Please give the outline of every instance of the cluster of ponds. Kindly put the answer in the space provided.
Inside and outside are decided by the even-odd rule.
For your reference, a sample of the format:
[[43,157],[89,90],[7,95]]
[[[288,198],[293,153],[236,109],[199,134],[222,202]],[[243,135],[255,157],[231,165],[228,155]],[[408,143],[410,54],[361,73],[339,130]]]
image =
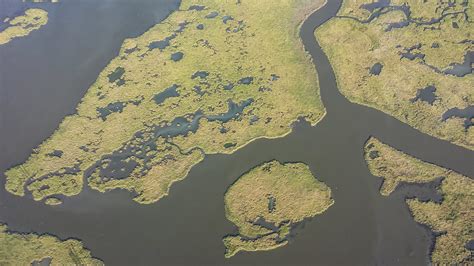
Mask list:
[[[420,18],[412,18],[411,8],[408,4],[397,5],[393,5],[390,0],[377,0],[379,1],[361,5],[361,8],[366,10],[371,13],[367,19],[362,19],[351,16],[338,16],[336,17],[353,19],[363,24],[370,23],[382,15],[389,12],[398,11],[404,12],[405,20],[399,22],[389,23],[385,31],[389,31],[395,28],[403,28],[413,23],[419,26],[427,26],[437,24],[442,20],[448,16],[459,15],[463,15],[467,20],[468,16],[466,10],[458,11],[450,11],[451,8],[455,8],[458,5],[467,5],[467,1],[461,3],[449,2],[447,6],[442,9],[441,16],[425,21]],[[429,64],[425,62],[425,54],[418,51],[422,46],[421,42],[411,47],[403,48],[404,52],[400,52],[400,59],[414,60],[419,59],[421,64],[430,68],[437,73],[444,75],[452,75],[458,77],[463,77],[473,73],[474,55],[474,51],[467,50],[463,58],[463,62],[453,62],[443,69]],[[455,117],[465,119],[464,125],[466,130],[474,124],[472,120],[474,117],[474,106],[469,106],[463,109],[453,108],[447,111],[442,116],[442,121]],[[414,102],[420,100],[424,101],[432,105],[437,98],[435,94],[436,90],[435,86],[428,86],[418,90],[417,95],[410,101]],[[378,62],[369,69],[369,73],[373,75],[380,75],[384,65]],[[439,48],[439,43],[434,42],[431,46],[432,49]],[[472,40],[465,40],[462,42],[472,42]],[[453,27],[458,27],[457,24],[453,24]],[[400,49],[400,45],[396,47]]]

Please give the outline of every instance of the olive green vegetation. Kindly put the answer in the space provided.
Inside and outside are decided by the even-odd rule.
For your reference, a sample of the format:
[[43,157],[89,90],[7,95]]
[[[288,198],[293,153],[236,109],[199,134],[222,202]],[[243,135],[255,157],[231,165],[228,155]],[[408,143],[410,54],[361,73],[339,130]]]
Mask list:
[[62,241],[52,236],[46,235],[24,234],[15,233],[8,231],[7,226],[0,224],[0,265],[30,265],[34,262],[40,262],[44,260],[50,260],[50,265],[104,265],[101,261],[92,257],[89,251],[85,249],[79,241],[71,239]]
[[[441,118],[445,112],[453,107],[461,109],[474,105],[474,74],[467,74],[463,77],[443,73],[451,68],[452,63],[462,64],[468,51],[474,51],[474,1],[455,0],[451,1],[425,0],[392,0],[391,6],[407,6],[411,13],[411,19],[418,22],[401,28],[390,28],[390,23],[407,21],[406,15],[402,11],[391,8],[376,9],[371,13],[360,6],[373,0],[345,0],[338,16],[330,20],[316,31],[316,35],[321,45],[328,56],[336,74],[339,89],[351,101],[373,107],[389,114],[423,132],[470,149],[474,149],[474,127],[466,127],[465,123],[470,124],[469,118],[460,118],[452,117],[445,120]],[[436,98],[433,103],[417,99],[417,92],[429,86],[434,86]],[[379,75],[369,73],[375,63],[380,63],[383,67]],[[359,22],[368,19],[372,13],[381,11],[382,15],[368,23]],[[402,56],[406,51],[414,55],[413,60]],[[432,25],[420,25],[441,18],[439,22]]]
[[431,201],[423,202],[416,199],[407,199],[408,206],[416,221],[429,227],[436,235],[436,239],[434,249],[431,255],[432,262],[436,265],[450,265],[466,263],[470,266],[472,262],[471,252],[465,247],[467,243],[474,240],[473,234],[474,226],[474,213],[472,209],[474,202],[474,181],[468,177],[464,176],[452,171],[429,163],[423,162],[390,147],[373,138],[367,142],[365,156],[370,170],[373,174],[384,178],[384,183],[381,189],[382,195],[388,195],[394,190],[399,182],[418,183],[425,183],[441,177],[443,178],[439,190],[443,198],[441,203],[436,203]]
[[263,235],[255,239],[246,239],[239,236],[230,236],[226,237],[223,241],[225,246],[226,246],[226,250],[225,257],[229,258],[235,255],[240,251],[265,251],[272,250],[278,248],[287,244],[289,242],[286,240],[281,240],[278,233],[270,233],[272,234]]
[[[86,180],[89,186],[100,191],[122,188],[135,192],[137,196],[134,200],[141,203],[155,202],[167,194],[172,183],[185,177],[192,166],[201,161],[205,154],[231,153],[255,139],[280,137],[290,132],[292,123],[300,116],[315,125],[325,113],[320,99],[315,70],[298,37],[298,26],[309,9],[323,3],[306,0],[277,0],[213,1],[183,0],[178,10],[137,38],[125,40],[119,53],[100,74],[77,107],[77,113],[66,117],[52,136],[35,149],[27,161],[7,171],[6,190],[22,197],[26,191],[31,192],[35,200],[42,200],[59,195],[71,196],[80,193]],[[163,129],[173,124],[174,128],[188,129],[186,134],[168,136]],[[198,128],[187,127],[187,122],[198,121]]]
[[447,176],[453,173],[452,171],[432,164],[427,163],[405,154],[381,142],[375,138],[370,138],[365,145],[365,159],[372,174],[383,178],[383,183],[380,189],[380,193],[385,196],[387,196],[392,193],[401,182],[412,183],[427,183],[441,177]]
[[0,31],[0,45],[6,44],[11,41],[15,38],[23,37],[29,35],[32,31],[40,29],[43,26],[48,23],[48,12],[44,10],[36,8],[31,8],[26,10],[24,14],[16,17],[12,19],[7,18],[2,22],[8,24],[6,28],[2,31]]
[[440,205],[433,202],[424,202],[414,199],[407,200],[410,209],[417,222],[427,225],[435,232],[441,235],[436,238],[435,247],[432,256],[432,261],[437,264],[444,265],[458,263],[474,263],[471,256],[471,252],[465,247],[468,242],[474,240],[473,234],[474,226],[474,217],[472,208],[474,201],[474,185],[473,180],[458,174],[453,174],[452,176],[445,179],[442,184],[440,189],[443,196],[443,201]]
[[331,189],[313,176],[308,166],[302,163],[292,163],[282,164],[277,161],[271,161],[253,169],[239,178],[228,190],[225,194],[225,201],[226,217],[238,227],[238,235],[225,237],[223,241],[226,247],[226,258],[231,257],[240,251],[257,251],[275,249],[288,243],[287,238],[290,233],[292,226],[306,218],[313,217],[327,210],[335,202],[331,197]]

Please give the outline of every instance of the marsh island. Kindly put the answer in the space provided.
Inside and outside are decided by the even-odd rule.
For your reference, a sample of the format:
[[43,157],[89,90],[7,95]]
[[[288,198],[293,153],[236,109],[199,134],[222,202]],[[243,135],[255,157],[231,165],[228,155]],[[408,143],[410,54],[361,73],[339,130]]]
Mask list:
[[32,32],[39,29],[43,26],[47,24],[48,20],[48,12],[42,9],[36,8],[30,8],[25,11],[23,15],[20,15],[13,18],[6,18],[3,22],[6,26],[0,33],[0,45],[8,43],[15,38],[23,37],[28,35]]
[[224,238],[224,243],[226,247],[226,258],[232,257],[240,251],[261,251],[274,249],[287,244],[289,235],[294,225],[306,218],[310,218],[322,213],[335,202],[331,197],[331,189],[313,176],[308,166],[302,163],[290,163],[282,164],[277,161],[271,161],[253,169],[239,178],[228,190],[225,195],[226,217],[238,227],[238,235],[230,235]]

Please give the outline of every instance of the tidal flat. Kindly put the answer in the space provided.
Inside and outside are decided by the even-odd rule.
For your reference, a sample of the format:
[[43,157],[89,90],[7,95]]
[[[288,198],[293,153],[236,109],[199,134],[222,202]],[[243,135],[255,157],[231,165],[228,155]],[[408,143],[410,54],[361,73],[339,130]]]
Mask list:
[[[474,78],[472,65],[474,50],[474,1],[397,1],[375,1],[359,0],[357,1],[344,1],[338,15],[317,30],[316,35],[333,66],[341,93],[351,101],[378,109],[423,132],[433,136],[473,150],[474,146],[474,128],[472,124],[473,114],[467,114],[447,116],[449,110],[468,110],[474,106]],[[376,74],[371,71],[374,66],[381,66]]]
[[365,158],[369,169],[372,174],[384,179],[380,190],[381,194],[387,196],[395,190],[399,183],[427,183],[437,179],[442,179],[441,183],[437,189],[442,197],[440,202],[415,198],[410,198],[406,200],[410,211],[417,222],[427,226],[434,233],[435,242],[431,257],[432,262],[436,265],[459,264],[472,264],[471,250],[467,247],[474,239],[472,233],[474,229],[474,215],[472,211],[472,205],[474,201],[474,180],[448,169],[424,162],[391,147],[374,138],[370,138],[367,142],[365,148]]
[[42,9],[36,8],[30,8],[25,11],[23,15],[20,15],[13,18],[6,18],[3,22],[7,27],[0,32],[0,45],[3,45],[11,41],[16,38],[24,37],[28,35],[32,32],[39,29],[48,23],[48,12]]
[[[231,153],[257,138],[275,138],[288,134],[294,121],[301,117],[315,125],[325,113],[320,98],[316,72],[297,35],[302,12],[315,4],[308,1],[198,1],[184,0],[178,10],[137,38],[125,40],[119,54],[100,74],[77,107],[77,113],[66,117],[51,137],[35,148],[27,161],[7,171],[6,189],[17,196],[31,194],[34,199],[56,204],[62,197],[80,194],[85,184],[103,192],[119,188],[129,190],[137,196],[133,199],[140,203],[153,203],[167,194],[172,183],[185,178],[190,169],[208,154]],[[172,93],[163,93],[173,87]]]
[[88,265],[104,265],[101,261],[92,257],[89,251],[83,247],[80,241],[72,239],[62,241],[55,237],[49,235],[25,234],[10,232],[6,225],[0,224],[0,265]]
[[313,217],[326,211],[335,202],[331,197],[331,189],[322,182],[318,181],[312,174],[308,166],[302,163],[290,163],[282,164],[276,160],[258,166],[242,176],[233,184],[229,188],[225,194],[225,201],[226,217],[238,227],[238,234],[226,236],[223,241],[226,247],[225,257],[229,258],[241,251],[261,251],[275,249],[288,243],[288,237],[293,226],[307,218]]

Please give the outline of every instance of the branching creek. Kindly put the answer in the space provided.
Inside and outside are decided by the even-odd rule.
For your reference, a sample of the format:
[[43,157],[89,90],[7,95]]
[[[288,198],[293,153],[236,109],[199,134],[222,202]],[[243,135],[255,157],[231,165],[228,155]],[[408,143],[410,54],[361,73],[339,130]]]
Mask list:
[[[379,194],[381,179],[370,174],[363,157],[363,145],[371,135],[393,147],[422,160],[451,169],[470,177],[474,177],[474,152],[424,134],[375,109],[351,103],[339,92],[331,65],[314,37],[314,29],[336,15],[342,0],[330,0],[325,6],[311,14],[302,24],[300,34],[305,48],[311,56],[317,68],[323,101],[328,114],[314,127],[303,121],[293,124],[291,134],[279,139],[258,139],[230,155],[210,155],[193,168],[186,179],[173,185],[168,196],[154,204],[141,205],[132,201],[130,193],[118,189],[104,194],[87,188],[80,194],[66,199],[61,206],[48,206],[26,197],[13,196],[4,190],[4,170],[26,160],[32,149],[53,132],[64,115],[72,112],[87,88],[107,62],[117,54],[122,39],[140,34],[178,7],[178,1],[150,1],[140,0],[131,5],[109,1],[100,9],[96,1],[72,1],[57,7],[45,5],[52,16],[43,36],[36,34],[0,49],[0,173],[0,222],[8,224],[10,230],[20,232],[49,233],[64,239],[72,237],[80,239],[93,255],[112,265],[174,264],[205,265],[244,264],[261,265],[291,265],[300,264],[323,265],[425,265],[429,263],[429,252],[433,238],[431,232],[413,220],[404,201],[406,196],[439,199],[432,185],[404,185],[387,198]],[[302,162],[308,164],[313,174],[331,188],[335,204],[322,214],[298,226],[294,237],[287,246],[266,252],[243,252],[228,260],[224,258],[223,236],[236,232],[236,227],[225,218],[224,192],[237,178],[255,166],[274,159],[284,162]],[[54,38],[66,30],[79,35],[66,37]],[[71,67],[70,60],[78,59],[78,63]],[[103,34],[114,29],[116,34]]]

